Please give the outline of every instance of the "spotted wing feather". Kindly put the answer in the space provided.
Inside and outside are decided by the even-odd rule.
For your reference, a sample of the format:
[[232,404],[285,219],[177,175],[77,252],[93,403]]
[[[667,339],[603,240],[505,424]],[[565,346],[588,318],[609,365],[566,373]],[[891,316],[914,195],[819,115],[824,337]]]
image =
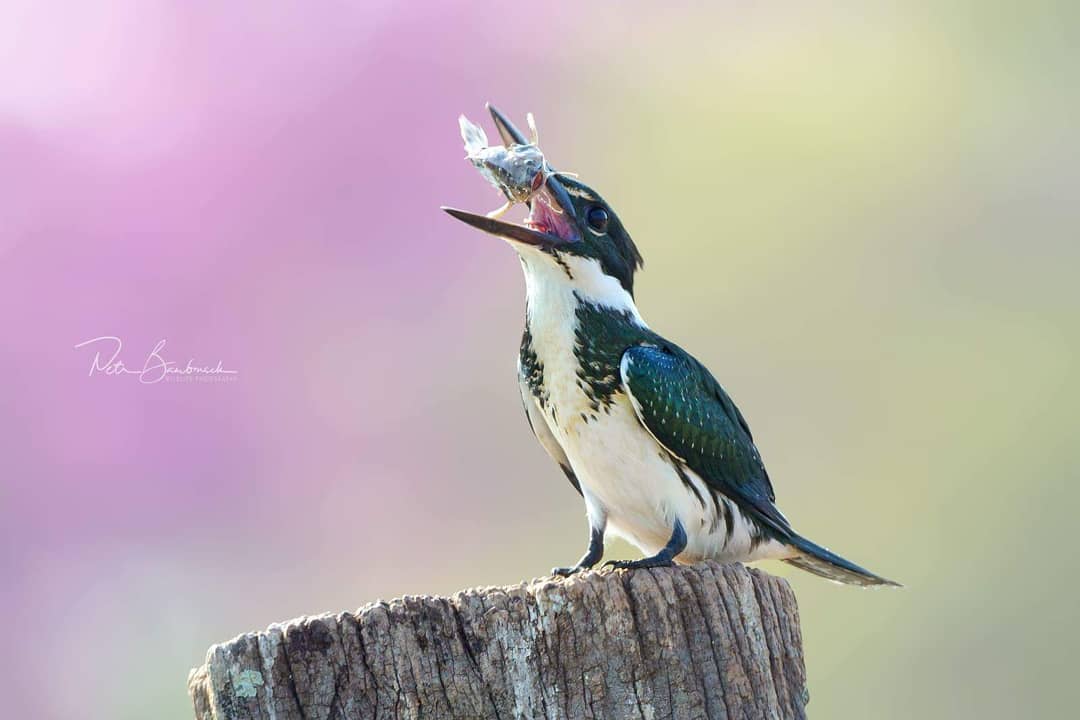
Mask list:
[[775,497],[771,483],[745,420],[721,386],[703,366],[687,353],[673,345],[638,345],[625,350],[620,367],[623,386],[631,400],[640,421],[666,450],[683,462],[713,488],[732,500],[783,539],[794,533],[788,522],[772,503]]

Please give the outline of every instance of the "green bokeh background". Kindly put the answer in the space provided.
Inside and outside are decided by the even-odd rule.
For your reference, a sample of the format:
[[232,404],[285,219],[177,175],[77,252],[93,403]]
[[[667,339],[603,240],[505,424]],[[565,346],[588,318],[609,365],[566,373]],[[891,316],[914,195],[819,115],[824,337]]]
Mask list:
[[779,489],[779,500],[801,530],[907,585],[901,592],[856,592],[775,566],[767,569],[790,577],[801,603],[813,718],[1062,717],[1070,714],[1071,681],[1077,668],[1077,560],[1071,540],[1077,501],[1076,421],[1080,312],[1078,59],[1076,4],[944,3],[898,7],[773,8],[740,13],[723,24],[696,13],[653,12],[644,33],[637,17],[619,24],[635,51],[592,57],[588,86],[570,105],[600,104],[618,111],[589,117],[565,152],[611,200],[641,243],[648,263],[637,293],[645,318],[706,360],[746,413]]

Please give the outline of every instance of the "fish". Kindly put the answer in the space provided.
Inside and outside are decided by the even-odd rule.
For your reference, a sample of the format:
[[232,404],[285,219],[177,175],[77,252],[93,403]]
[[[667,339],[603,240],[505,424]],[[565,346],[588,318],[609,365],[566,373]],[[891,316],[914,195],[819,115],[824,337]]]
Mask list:
[[467,160],[475,166],[484,178],[504,195],[506,202],[503,206],[489,213],[487,217],[498,218],[516,203],[527,203],[543,185],[548,175],[553,173],[538,145],[538,135],[531,113],[528,118],[533,137],[529,143],[490,146],[486,134],[482,128],[468,120],[463,114],[458,119]]

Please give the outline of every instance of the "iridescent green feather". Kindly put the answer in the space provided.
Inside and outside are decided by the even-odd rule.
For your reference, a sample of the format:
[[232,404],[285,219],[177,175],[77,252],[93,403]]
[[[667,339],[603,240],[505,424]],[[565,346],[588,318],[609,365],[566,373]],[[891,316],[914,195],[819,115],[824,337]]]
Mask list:
[[642,422],[657,440],[711,486],[738,503],[782,538],[792,534],[789,524],[772,503],[774,496],[772,485],[745,421],[722,387],[700,363],[676,346],[665,343],[660,345],[640,345],[626,349],[623,361],[623,378]]

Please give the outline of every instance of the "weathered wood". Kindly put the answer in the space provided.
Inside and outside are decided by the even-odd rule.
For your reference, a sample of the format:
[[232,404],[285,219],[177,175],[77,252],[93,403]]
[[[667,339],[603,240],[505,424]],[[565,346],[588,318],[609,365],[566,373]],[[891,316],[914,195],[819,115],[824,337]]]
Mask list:
[[567,579],[545,579],[510,587],[465,590],[450,598],[413,596],[369,605],[354,613],[301,618],[212,647],[203,666],[189,675],[189,688],[199,720],[306,720],[378,718],[598,718],[654,720],[665,718],[803,718],[808,698],[795,596],[786,581],[743,566],[710,563],[651,570],[590,572]]

